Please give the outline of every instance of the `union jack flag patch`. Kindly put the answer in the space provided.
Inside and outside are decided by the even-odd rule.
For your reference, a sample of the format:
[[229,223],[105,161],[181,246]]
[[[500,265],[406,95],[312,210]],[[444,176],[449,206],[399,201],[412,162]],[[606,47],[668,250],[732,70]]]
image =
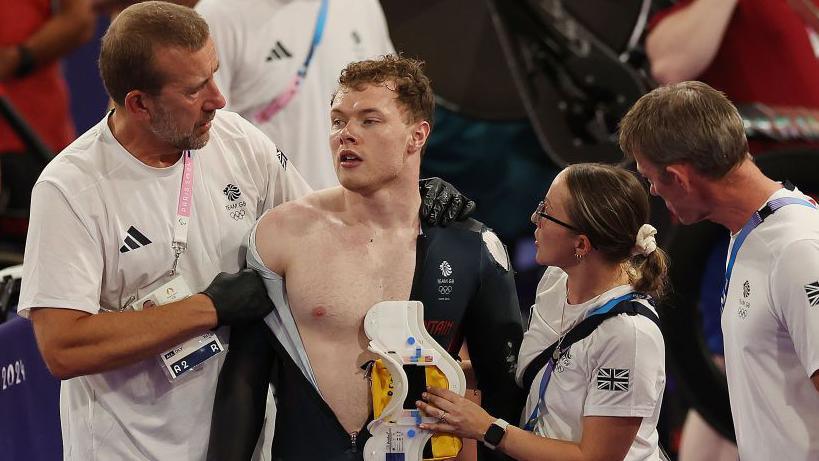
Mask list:
[[628,391],[629,385],[630,369],[603,368],[599,368],[596,377],[598,390],[617,391]]

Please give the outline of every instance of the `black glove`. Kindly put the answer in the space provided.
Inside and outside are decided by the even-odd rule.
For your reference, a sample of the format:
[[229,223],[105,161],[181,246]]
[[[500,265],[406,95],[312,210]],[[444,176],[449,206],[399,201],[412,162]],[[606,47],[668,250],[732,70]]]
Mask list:
[[464,196],[449,183],[437,177],[420,179],[420,189],[422,197],[422,202],[420,212],[421,218],[431,225],[440,226],[445,226],[455,220],[460,221],[465,219],[473,213],[476,207],[475,202]]
[[211,299],[215,307],[219,326],[228,325],[245,324],[263,318],[273,310],[274,306],[268,295],[260,275],[251,269],[244,269],[236,273],[230,274],[222,272],[215,277],[211,283],[202,293]]

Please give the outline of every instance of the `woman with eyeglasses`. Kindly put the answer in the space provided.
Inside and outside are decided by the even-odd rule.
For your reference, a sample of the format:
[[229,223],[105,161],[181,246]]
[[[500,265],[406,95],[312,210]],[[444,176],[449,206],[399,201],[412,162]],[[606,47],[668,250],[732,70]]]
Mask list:
[[518,359],[517,381],[530,390],[521,423],[516,426],[492,416],[477,405],[445,389],[430,388],[416,405],[427,414],[438,418],[438,423],[421,427],[477,440],[518,460],[663,460],[656,429],[666,379],[664,345],[652,299],[661,296],[666,286],[667,259],[655,241],[656,230],[648,224],[649,204],[647,193],[634,174],[622,168],[598,164],[577,164],[562,170],[531,217],[535,226],[536,261],[548,267],[538,287],[536,299]]

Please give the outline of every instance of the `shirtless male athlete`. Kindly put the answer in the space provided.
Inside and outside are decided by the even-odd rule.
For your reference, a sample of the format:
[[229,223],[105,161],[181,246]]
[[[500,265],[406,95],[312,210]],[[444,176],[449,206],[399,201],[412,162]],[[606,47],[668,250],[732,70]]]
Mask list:
[[371,306],[383,300],[419,300],[424,303],[426,328],[442,346],[455,355],[466,338],[484,405],[493,407],[506,418],[518,419],[522,401],[514,382],[515,361],[522,335],[521,318],[506,250],[491,230],[471,219],[442,228],[425,226],[417,217],[421,200],[418,188],[421,156],[431,129],[434,96],[419,61],[390,56],[351,64],[341,73],[340,86],[332,100],[330,142],[340,186],[319,191],[271,210],[261,218],[249,241],[248,265],[260,271],[277,308],[263,326],[233,331],[231,346],[218,386],[208,459],[249,459],[262,421],[267,382],[274,384],[278,412],[272,453],[275,460],[360,460],[372,411],[369,387],[362,365],[377,357],[366,350],[368,342],[363,330],[363,318]]

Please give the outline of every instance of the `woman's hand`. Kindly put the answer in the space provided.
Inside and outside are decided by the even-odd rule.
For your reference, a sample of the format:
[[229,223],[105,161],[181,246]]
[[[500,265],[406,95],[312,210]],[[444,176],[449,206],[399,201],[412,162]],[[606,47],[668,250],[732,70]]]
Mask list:
[[477,404],[447,389],[430,387],[422,395],[423,401],[416,401],[417,407],[428,415],[439,419],[438,423],[429,424],[423,423],[418,426],[422,429],[450,434],[465,438],[473,439],[483,441],[483,436],[490,426],[496,419],[490,415]]

